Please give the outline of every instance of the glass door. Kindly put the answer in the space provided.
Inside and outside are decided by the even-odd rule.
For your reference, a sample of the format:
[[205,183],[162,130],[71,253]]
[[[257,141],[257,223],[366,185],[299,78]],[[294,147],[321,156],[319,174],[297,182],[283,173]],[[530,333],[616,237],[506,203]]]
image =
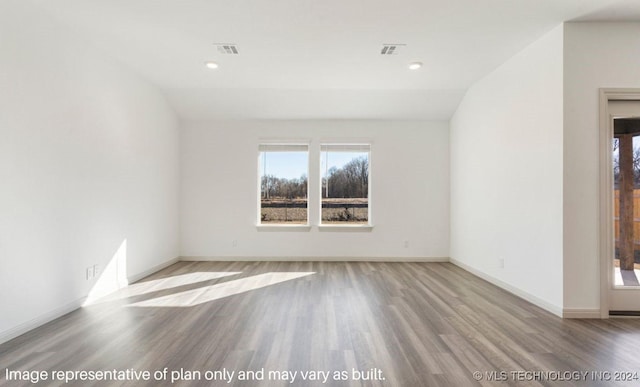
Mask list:
[[614,250],[609,269],[610,290],[609,295],[609,307],[611,315],[622,314],[634,314],[640,311],[640,157],[640,101],[609,101],[610,123],[613,135],[612,141],[613,211]]

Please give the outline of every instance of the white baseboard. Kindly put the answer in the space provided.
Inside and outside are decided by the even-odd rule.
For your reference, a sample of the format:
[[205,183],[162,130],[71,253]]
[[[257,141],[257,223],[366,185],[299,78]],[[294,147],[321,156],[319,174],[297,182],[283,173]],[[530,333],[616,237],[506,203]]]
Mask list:
[[134,275],[130,275],[127,279],[130,284],[134,283],[146,277],[159,271],[180,261],[182,257],[176,257],[169,260]]
[[[64,305],[39,316],[31,320],[5,331],[0,332],[0,344],[8,341],[41,326],[83,306],[87,298],[86,296]],[[179,256],[137,274],[128,277],[129,284],[135,282],[143,278],[167,267],[179,261]]]
[[569,308],[564,308],[562,318],[581,319],[601,319],[602,317],[599,309],[591,309]]
[[451,257],[450,262],[463,269],[519,297],[559,317],[563,317],[564,315],[562,308],[539,298],[536,296],[515,287],[464,263],[452,258]]
[[81,298],[54,309],[48,312],[3,332],[0,332],[0,344],[4,343],[32,330],[65,315],[81,307],[85,301],[86,297]]
[[240,261],[244,262],[259,261],[300,261],[304,262],[309,261],[338,262],[449,262],[449,257],[342,257],[290,256],[267,257],[263,256],[258,257],[254,256],[239,256],[235,257],[225,256],[182,256],[179,261],[212,261],[217,262]]

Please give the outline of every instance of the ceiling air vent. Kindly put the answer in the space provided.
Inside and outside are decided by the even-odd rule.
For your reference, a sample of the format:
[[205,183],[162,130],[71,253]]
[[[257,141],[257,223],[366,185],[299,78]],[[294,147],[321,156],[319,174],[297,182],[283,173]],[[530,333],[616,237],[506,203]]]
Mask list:
[[230,43],[216,43],[213,45],[217,46],[219,53],[224,54],[228,54],[235,55],[239,54],[238,49],[236,44]]
[[399,54],[397,53],[407,45],[405,44],[383,44],[383,46],[380,53],[382,55],[394,55]]

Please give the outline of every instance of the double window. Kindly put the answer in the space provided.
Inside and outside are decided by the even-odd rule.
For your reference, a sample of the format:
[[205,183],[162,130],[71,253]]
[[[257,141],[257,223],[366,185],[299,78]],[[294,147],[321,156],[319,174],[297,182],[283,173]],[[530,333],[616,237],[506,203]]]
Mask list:
[[[309,170],[309,144],[260,144],[259,149],[260,192],[259,203],[259,225],[309,225],[309,208],[318,213],[318,224],[323,225],[370,225],[370,160],[371,148],[370,144],[352,144],[322,143],[319,148],[318,170]],[[312,189],[319,188],[317,198],[309,207],[309,175],[318,185],[312,184]]]

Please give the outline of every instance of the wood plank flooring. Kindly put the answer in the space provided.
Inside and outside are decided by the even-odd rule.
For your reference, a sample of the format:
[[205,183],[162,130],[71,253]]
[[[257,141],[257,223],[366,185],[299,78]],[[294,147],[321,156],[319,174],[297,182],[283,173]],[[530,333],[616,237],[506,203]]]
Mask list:
[[[30,383],[5,380],[5,370],[136,370],[201,371],[200,380],[176,382],[175,386],[361,386],[454,386],[505,385],[488,379],[492,370],[509,385],[640,385],[640,380],[615,382],[616,371],[640,372],[640,319],[562,320],[448,263],[295,262],[179,262],[109,297],[67,315],[0,346],[0,385],[19,386]],[[567,378],[567,371],[608,372],[611,380],[596,383],[591,375],[563,382],[539,378]],[[170,380],[144,382],[109,382],[75,381],[68,385],[172,385]],[[301,371],[332,371],[326,382],[302,380]],[[235,371],[233,380],[206,381],[205,371]],[[296,380],[268,380],[268,371],[293,371],[298,371]],[[264,371],[264,381],[238,381],[238,371]],[[511,374],[511,371],[562,371],[562,374]],[[363,373],[369,380],[353,380],[353,369]],[[48,380],[37,385],[63,385]],[[475,371],[481,372],[482,380],[474,378]],[[347,381],[333,379],[347,375]]]

